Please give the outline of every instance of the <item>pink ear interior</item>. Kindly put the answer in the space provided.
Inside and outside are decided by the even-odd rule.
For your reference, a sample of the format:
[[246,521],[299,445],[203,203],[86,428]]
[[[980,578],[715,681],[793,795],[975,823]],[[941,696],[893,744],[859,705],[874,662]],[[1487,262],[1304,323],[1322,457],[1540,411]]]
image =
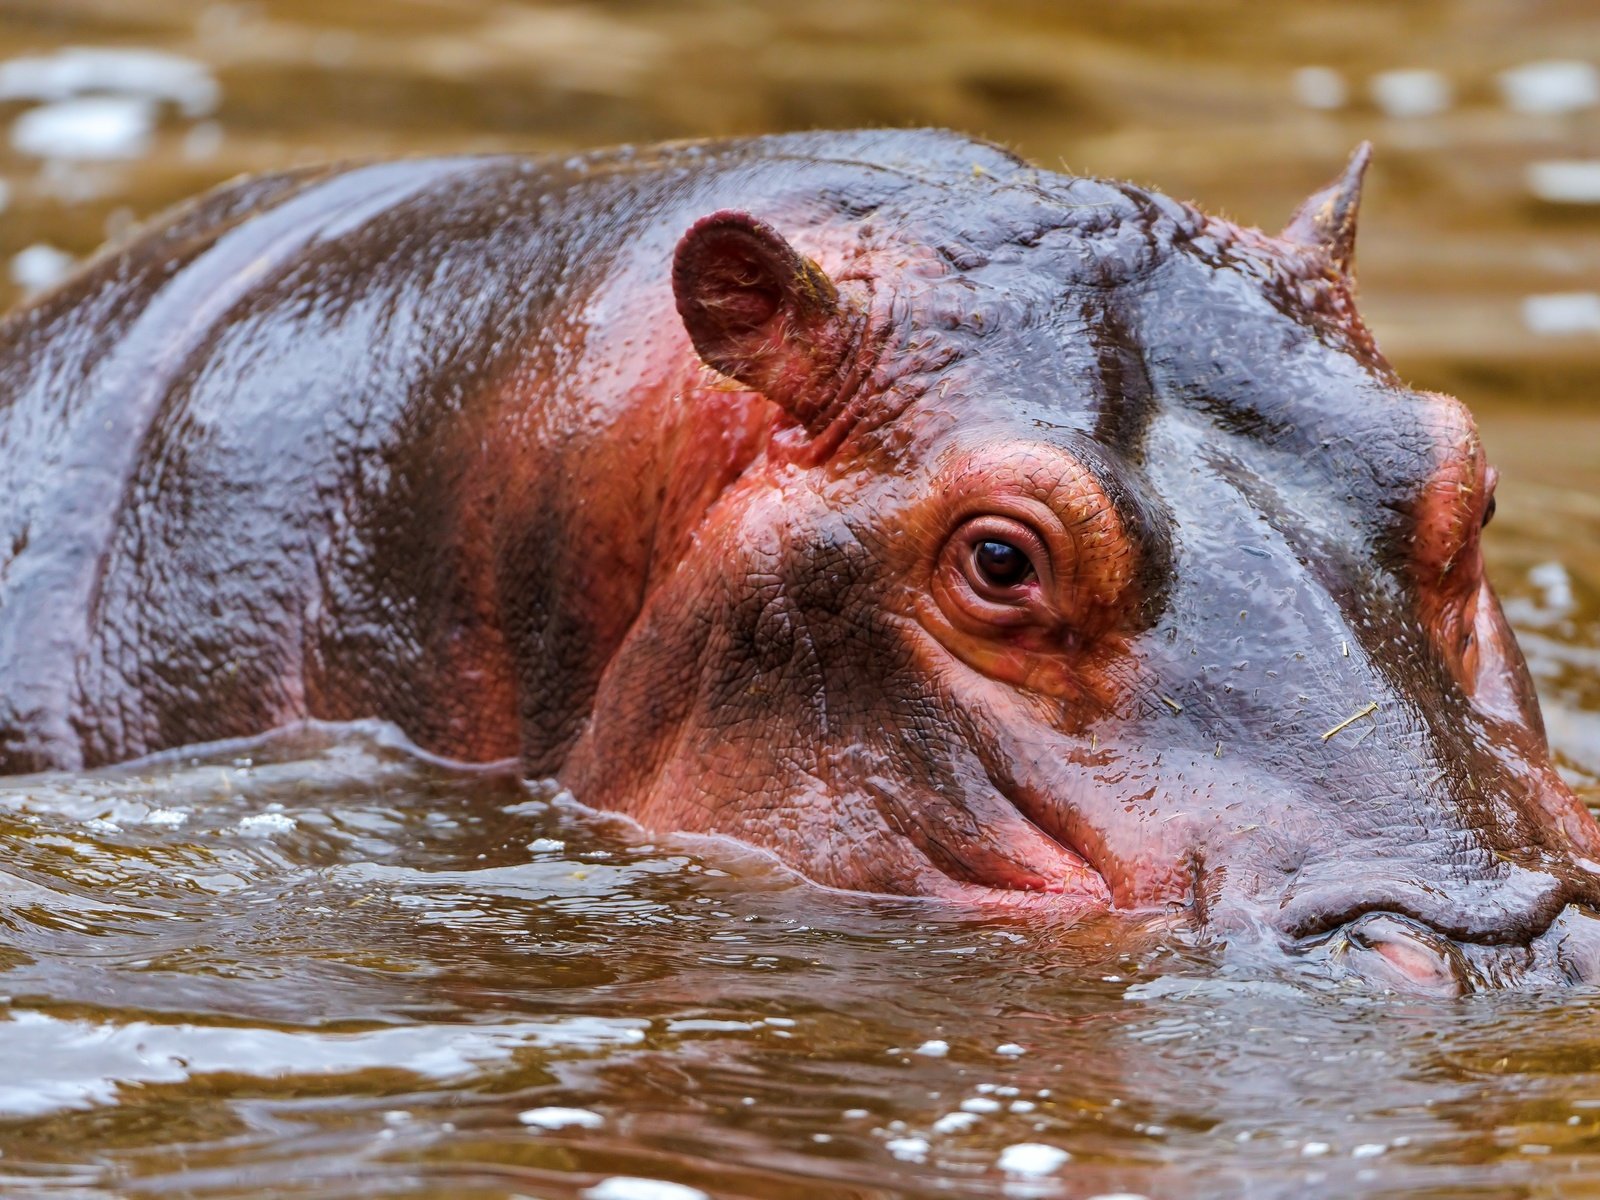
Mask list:
[[701,219],[684,235],[676,250],[672,277],[677,308],[696,350],[707,365],[765,395],[806,425],[830,405],[850,338],[833,283],[817,265],[801,256],[774,228],[744,212],[722,211]]

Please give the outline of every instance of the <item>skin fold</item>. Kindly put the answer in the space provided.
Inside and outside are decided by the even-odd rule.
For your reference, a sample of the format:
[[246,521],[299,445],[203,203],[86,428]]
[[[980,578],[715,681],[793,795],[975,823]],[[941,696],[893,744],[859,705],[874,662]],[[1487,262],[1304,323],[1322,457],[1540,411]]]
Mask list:
[[1416,991],[1587,980],[1599,958],[1600,829],[1554,771],[1528,673],[1483,571],[1479,534],[1492,512],[1494,475],[1465,407],[1399,380],[1355,311],[1353,242],[1364,151],[1275,238],[1124,184],[1061,176],[952,133],[900,131],[814,134],[609,151],[570,159],[456,158],[331,167],[235,182],[156,222],[0,324],[0,771],[77,769],[308,719],[387,718],[428,750],[473,761],[506,757],[652,829],[736,837],[826,886],[1081,914],[1163,915],[1195,935]]

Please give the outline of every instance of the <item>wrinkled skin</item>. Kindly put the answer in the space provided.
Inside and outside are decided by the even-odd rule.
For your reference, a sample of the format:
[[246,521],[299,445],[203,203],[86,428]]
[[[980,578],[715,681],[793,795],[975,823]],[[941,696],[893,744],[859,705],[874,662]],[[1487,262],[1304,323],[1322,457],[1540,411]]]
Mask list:
[[808,135],[551,161],[464,158],[317,170],[228,185],[110,253],[0,328],[0,767],[9,772],[86,766],[315,717],[387,717],[430,750],[473,760],[510,756],[652,829],[732,835],[833,887],[1151,917],[1257,955],[1426,991],[1587,979],[1600,970],[1597,826],[1554,772],[1527,672],[1484,574],[1478,543],[1494,487],[1471,417],[1458,402],[1402,384],[1354,313],[1350,258],[1359,165],[1274,239],[1134,188],[1038,171],[992,147],[936,132]]

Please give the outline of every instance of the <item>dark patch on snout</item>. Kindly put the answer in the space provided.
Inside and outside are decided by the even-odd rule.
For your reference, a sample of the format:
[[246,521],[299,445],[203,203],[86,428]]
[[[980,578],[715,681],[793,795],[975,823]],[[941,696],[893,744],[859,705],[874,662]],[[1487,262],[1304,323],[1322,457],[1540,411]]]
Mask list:
[[1096,441],[1117,451],[1128,463],[1138,465],[1144,459],[1147,434],[1156,411],[1156,395],[1143,352],[1127,314],[1120,309],[1115,293],[1105,297],[1092,297],[1083,309],[1083,318],[1096,358],[1099,409],[1093,430]]

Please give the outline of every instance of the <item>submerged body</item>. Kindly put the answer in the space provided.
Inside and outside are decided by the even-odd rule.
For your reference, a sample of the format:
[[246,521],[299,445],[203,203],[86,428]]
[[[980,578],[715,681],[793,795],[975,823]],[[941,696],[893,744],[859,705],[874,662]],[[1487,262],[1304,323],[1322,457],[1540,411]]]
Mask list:
[[808,135],[547,160],[453,159],[332,168],[233,184],[178,213],[0,325],[0,770],[77,768],[314,718],[386,717],[429,750],[470,760],[509,757],[653,828],[737,836],[833,887],[1172,915],[1225,937],[1336,958],[1408,987],[1589,976],[1600,832],[1552,767],[1528,677],[1483,572],[1477,534],[1492,510],[1493,479],[1465,409],[1399,382],[1355,314],[1349,268],[1358,172],[1309,204],[1282,240],[1237,228],[1140,189],[1041,172],[995,148],[937,132]]

